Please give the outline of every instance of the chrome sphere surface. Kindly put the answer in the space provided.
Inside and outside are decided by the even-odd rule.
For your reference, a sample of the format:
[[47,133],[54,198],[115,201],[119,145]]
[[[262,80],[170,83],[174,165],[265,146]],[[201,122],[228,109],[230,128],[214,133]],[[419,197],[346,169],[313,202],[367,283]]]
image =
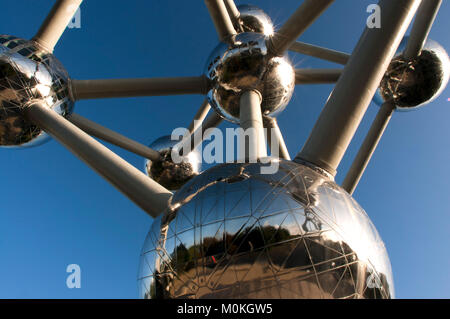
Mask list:
[[261,9],[255,6],[249,5],[240,5],[237,7],[240,13],[239,19],[239,24],[238,29],[244,32],[249,32],[260,33],[269,36],[273,35],[274,31],[273,23],[268,15]]
[[34,42],[6,35],[0,35],[0,146],[4,147],[13,146],[23,147],[36,145],[46,140],[47,134],[23,117],[23,111],[32,101],[39,101],[59,114],[65,116],[71,113],[73,105],[69,92],[69,76],[60,62],[51,54],[40,49]]
[[290,100],[295,86],[295,72],[287,56],[279,57],[274,57],[268,53],[266,42],[267,37],[257,33],[242,33],[235,36],[233,44],[221,43],[213,52],[208,61],[205,72],[207,77],[211,82],[211,88],[208,94],[208,100],[215,110],[224,118],[235,123],[239,123],[239,102],[241,94],[248,90],[255,89],[262,94],[262,102],[261,106],[263,114],[274,116],[283,110]]
[[450,61],[447,53],[443,47],[433,40],[427,40],[423,50],[419,56],[412,60],[408,60],[403,57],[402,53],[408,38],[405,38],[400,47],[400,52],[395,56],[388,69],[381,83],[375,100],[377,104],[381,104],[387,101],[392,101],[398,110],[410,110],[418,108],[431,102],[439,96],[445,88],[448,82],[450,74]]
[[172,140],[170,136],[164,136],[154,141],[149,147],[157,151],[161,154],[162,160],[160,161],[155,161],[147,160],[145,164],[145,171],[147,175],[163,186],[171,190],[177,190],[193,177],[199,174],[201,167],[201,153],[196,149],[192,151],[186,156],[182,156],[182,162],[176,164],[172,159],[171,152],[173,147],[181,140]]
[[170,210],[155,219],[142,248],[139,277],[140,298],[388,298],[395,297],[390,263],[384,244],[366,213],[344,190],[323,175],[303,165],[288,161],[279,161],[279,171],[273,175],[261,174],[261,164],[224,164],[211,168],[189,182],[174,195]]

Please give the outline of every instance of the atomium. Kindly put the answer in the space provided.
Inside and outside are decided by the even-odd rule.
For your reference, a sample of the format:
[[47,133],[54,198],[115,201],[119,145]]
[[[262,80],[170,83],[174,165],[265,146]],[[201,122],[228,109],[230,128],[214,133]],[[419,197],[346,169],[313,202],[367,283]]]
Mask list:
[[428,39],[420,55],[412,59],[406,59],[402,54],[408,39],[407,36],[400,46],[398,52],[392,61],[381,82],[380,87],[376,95],[374,100],[377,104],[381,104],[387,101],[391,101],[395,106],[397,110],[406,111],[416,109],[430,103],[440,95],[445,88],[449,80],[450,72],[450,61],[447,53],[443,47],[433,40]]
[[73,103],[70,98],[69,87],[69,77],[61,63],[51,54],[43,50],[34,42],[7,35],[0,35],[0,146],[14,146],[18,147],[33,146],[45,142],[47,134],[23,116],[23,109],[33,102],[37,101],[42,102],[45,106],[59,114],[66,116],[70,114],[73,108]]
[[305,166],[289,161],[281,161],[279,170],[275,175],[260,174],[261,164],[222,164],[208,170],[189,182],[176,193],[167,212],[154,220],[142,250],[139,277],[141,298],[388,298],[395,296],[390,264],[385,247],[370,219],[361,207],[341,188],[325,176]]
[[201,167],[201,155],[197,149],[182,157],[182,161],[175,163],[172,159],[171,153],[174,146],[178,144],[180,140],[174,140],[169,136],[163,136],[154,141],[150,146],[153,149],[159,152],[161,156],[161,160],[159,161],[146,160],[145,169],[147,175],[162,185],[170,190],[176,190],[178,189],[193,177],[199,174]]
[[232,43],[220,43],[210,56],[204,73],[211,83],[211,88],[208,94],[209,102],[220,115],[231,122],[239,123],[239,100],[242,92],[254,89],[261,93],[262,97],[261,110],[264,115],[275,116],[283,110],[291,99],[295,86],[295,72],[287,56],[278,57],[270,54],[266,45],[267,37],[261,34],[247,32],[236,35]]
[[[46,137],[45,130],[89,165],[154,219],[142,248],[138,281],[141,298],[394,298],[394,285],[390,263],[385,246],[369,217],[351,196],[394,110],[415,109],[430,102],[442,92],[448,81],[450,70],[448,55],[442,47],[427,38],[441,2],[408,0],[383,1],[383,32],[367,28],[353,53],[349,54],[296,41],[334,0],[305,0],[276,32],[269,16],[262,9],[247,5],[236,6],[233,0],[205,0],[220,41],[207,60],[201,76],[191,77],[71,80],[63,67],[51,52],[83,0],[58,0],[32,41],[0,35],[0,147],[34,145]],[[222,118],[254,131],[242,144],[248,151],[256,149],[257,156],[243,160],[252,163],[230,162],[200,172],[201,157],[198,149],[191,151],[181,162],[175,161],[178,141],[166,135],[156,140],[148,147],[76,114],[71,114],[74,100],[206,93],[206,97],[181,144],[198,146],[195,133],[203,133],[199,143],[205,138],[207,130],[218,126]],[[303,148],[292,162],[275,117],[284,110],[291,98],[296,84],[321,84],[338,81]],[[375,101],[383,105],[347,175],[342,187],[336,184],[333,177],[382,77]],[[344,69],[295,69],[287,55],[290,50],[332,62],[346,65]],[[145,174],[88,135],[96,137],[146,158]],[[420,17],[414,23],[406,51],[403,45],[391,61],[394,51],[417,9]],[[274,174],[264,174],[263,166],[276,163],[279,168]],[[281,160],[271,141],[278,142]],[[267,155],[266,144],[271,146],[271,157]],[[271,134],[263,133],[270,126]],[[206,117],[212,106],[213,114]]]

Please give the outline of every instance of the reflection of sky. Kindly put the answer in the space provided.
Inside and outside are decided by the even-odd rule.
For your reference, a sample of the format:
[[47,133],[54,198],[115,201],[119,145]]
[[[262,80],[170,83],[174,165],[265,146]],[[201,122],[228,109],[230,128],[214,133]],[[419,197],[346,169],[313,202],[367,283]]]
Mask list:
[[[2,257],[0,268],[0,297],[63,298],[81,297],[85,298],[136,297],[139,256],[151,219],[57,143],[52,142],[38,148],[21,151],[0,150],[2,208],[0,212],[0,250]],[[449,128],[444,119],[450,118],[449,92],[447,88],[432,106],[413,112],[395,115],[355,195],[356,199],[369,214],[385,242],[392,261],[397,297],[450,297],[450,253],[446,247],[450,225],[448,186],[450,167],[441,164],[450,161]],[[188,1],[135,1],[125,6],[103,0],[84,2],[82,9],[81,29],[69,29],[54,52],[75,79],[89,79],[107,77],[186,76],[201,74],[210,51],[218,44],[214,29],[202,2],[195,5]],[[186,127],[203,101],[199,95],[168,97],[96,100],[77,103],[76,112],[146,144],[180,126]],[[338,0],[302,37],[303,41],[350,52],[360,36],[367,16],[366,8],[373,0]],[[331,90],[331,85],[297,86],[291,103],[277,119],[293,157],[308,136]],[[31,39],[54,1],[36,1],[31,9],[28,0],[2,2],[3,11],[14,13],[2,15],[3,32]],[[269,13],[278,28],[300,2],[295,0],[262,0],[257,3]],[[372,104],[339,170],[337,181],[342,180],[378,108]],[[450,51],[450,22],[444,13],[450,12],[450,2],[443,0],[443,8],[430,35]],[[82,289],[66,289],[66,265],[78,263],[82,271]],[[293,54],[295,66],[333,68],[340,66]],[[143,161],[139,157],[113,147],[111,148],[141,170]]]

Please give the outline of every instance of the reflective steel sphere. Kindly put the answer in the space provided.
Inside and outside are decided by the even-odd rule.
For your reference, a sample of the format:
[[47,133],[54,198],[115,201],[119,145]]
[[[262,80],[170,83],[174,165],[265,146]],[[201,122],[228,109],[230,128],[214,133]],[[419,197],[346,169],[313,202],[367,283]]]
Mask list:
[[42,130],[23,117],[23,110],[33,101],[39,101],[59,114],[65,116],[71,113],[73,106],[73,102],[70,98],[69,91],[69,78],[67,72],[58,60],[51,54],[40,49],[34,42],[6,35],[0,35],[0,146],[32,146],[44,141],[47,136]]
[[434,41],[428,39],[420,56],[412,60],[408,60],[403,57],[402,53],[407,42],[408,38],[405,38],[400,46],[399,53],[395,56],[388,69],[380,85],[379,89],[375,98],[375,102],[380,105],[386,101],[393,101],[398,110],[409,110],[418,108],[431,102],[439,96],[443,91],[448,83],[450,72],[450,61],[447,53],[444,48]]
[[264,11],[259,8],[255,6],[249,5],[239,5],[238,9],[240,13],[239,20],[239,24],[238,30],[242,30],[242,32],[248,32],[261,33],[267,36],[273,35],[274,31],[273,23],[268,15]]
[[211,82],[211,88],[208,94],[209,102],[218,113],[227,120],[239,123],[239,102],[241,93],[247,90],[254,89],[258,90],[262,96],[262,114],[274,116],[283,110],[291,98],[295,85],[295,72],[287,57],[271,57],[266,46],[266,36],[255,33],[241,33],[236,36],[233,44],[221,43],[213,52],[209,58],[205,72],[207,77]]
[[170,190],[177,190],[193,177],[199,174],[201,167],[201,155],[197,148],[182,158],[184,160],[180,163],[175,163],[172,159],[171,152],[172,148],[181,140],[172,140],[170,136],[164,136],[154,141],[149,147],[159,152],[162,157],[161,161],[155,161],[147,160],[145,166],[145,173],[163,186]]
[[394,298],[394,289],[390,263],[385,247],[374,226],[365,212],[344,190],[326,177],[307,167],[294,162],[281,160],[277,174],[261,174],[261,164],[223,164],[212,168],[190,181],[174,195],[171,204],[172,209],[155,219],[145,241],[141,255],[139,279],[140,297],[146,298]]

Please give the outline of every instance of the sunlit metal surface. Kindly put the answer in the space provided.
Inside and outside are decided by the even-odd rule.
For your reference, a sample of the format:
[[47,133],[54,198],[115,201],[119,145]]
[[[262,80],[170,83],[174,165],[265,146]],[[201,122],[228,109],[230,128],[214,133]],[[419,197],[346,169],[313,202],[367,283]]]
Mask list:
[[391,63],[380,85],[380,87],[375,97],[375,102],[380,105],[387,101],[392,101],[398,110],[412,110],[428,104],[438,97],[445,88],[448,82],[450,74],[450,61],[447,53],[443,47],[433,40],[428,40],[419,56],[411,60],[405,59],[402,53],[409,38],[405,38],[400,46],[399,51]]
[[362,208],[342,189],[324,176],[303,165],[282,160],[279,171],[272,175],[260,174],[261,164],[222,164],[210,169],[189,182],[175,194],[171,204],[173,209],[154,220],[142,250],[139,275],[140,297],[146,298],[393,298],[394,290],[390,264],[385,247],[375,228]]
[[205,73],[212,84],[208,96],[209,102],[217,112],[227,120],[239,123],[239,99],[242,92],[254,89],[262,94],[262,111],[264,115],[274,116],[283,110],[290,100],[295,86],[295,73],[288,57],[273,57],[269,55],[266,45],[266,36],[256,33],[241,33],[236,36],[233,44],[221,43],[213,52],[208,60]]
[[238,31],[242,30],[242,32],[250,32],[261,33],[267,36],[273,35],[274,31],[273,23],[268,15],[261,9],[255,6],[251,5],[239,5],[238,9],[240,13],[238,21],[239,21]]
[[174,146],[179,143],[179,140],[172,140],[170,136],[163,136],[154,141],[149,147],[159,152],[162,157],[162,161],[156,161],[146,160],[145,165],[145,172],[158,183],[170,190],[177,190],[193,177],[199,174],[201,167],[201,155],[197,148],[192,151],[186,156],[183,156],[183,161],[179,163],[176,163],[172,160],[171,151]]
[[[305,0],[276,34],[270,17],[257,7],[243,5],[237,9],[233,1],[211,0],[206,3],[221,41],[206,63],[205,77],[93,80],[70,81],[65,69],[48,51],[52,50],[81,0],[59,0],[32,42],[0,34],[0,147],[33,146],[47,136],[25,118],[32,119],[126,195],[155,219],[142,249],[139,276],[141,298],[394,298],[394,289],[390,263],[383,243],[367,215],[348,193],[334,183],[333,175],[387,66],[391,64],[380,86],[378,98],[386,107],[393,101],[398,109],[413,109],[429,103],[442,92],[448,81],[450,70],[449,58],[444,49],[434,42],[428,41],[421,55],[406,61],[401,54],[404,45],[391,63],[393,53],[419,4],[419,0],[380,0],[383,13],[383,32],[367,29],[356,48],[306,145],[294,162],[271,158],[280,166],[275,174],[261,174],[262,164],[222,164],[200,174],[200,154],[192,151],[180,165],[172,161],[171,150],[179,141],[172,141],[168,135],[159,139],[150,146],[160,152],[146,163],[146,171],[158,184],[63,118],[71,113],[74,99],[206,93],[215,112],[198,131],[217,126],[219,117],[238,123],[241,114],[250,124],[241,123],[241,127],[256,128],[257,117],[240,112],[239,102],[244,92],[261,93],[261,110],[264,116],[273,117],[283,110],[291,98],[295,83],[295,72],[285,53],[292,44],[334,0]],[[302,70],[301,83],[327,82],[331,72]],[[429,13],[425,19],[416,19],[419,31],[412,34],[420,45],[432,23]],[[336,62],[336,51],[303,44],[316,57]],[[175,196],[160,184],[172,190],[179,189]],[[207,111],[203,109],[198,117],[203,119]],[[186,144],[201,143],[188,138]]]
[[66,116],[72,111],[73,103],[70,98],[68,85],[69,79],[67,72],[58,60],[51,54],[40,49],[34,42],[6,35],[0,35],[0,146],[5,147],[11,146],[18,147],[32,146],[40,144],[46,140],[47,135],[39,128],[25,119],[21,112],[31,101],[39,101],[59,114]]

